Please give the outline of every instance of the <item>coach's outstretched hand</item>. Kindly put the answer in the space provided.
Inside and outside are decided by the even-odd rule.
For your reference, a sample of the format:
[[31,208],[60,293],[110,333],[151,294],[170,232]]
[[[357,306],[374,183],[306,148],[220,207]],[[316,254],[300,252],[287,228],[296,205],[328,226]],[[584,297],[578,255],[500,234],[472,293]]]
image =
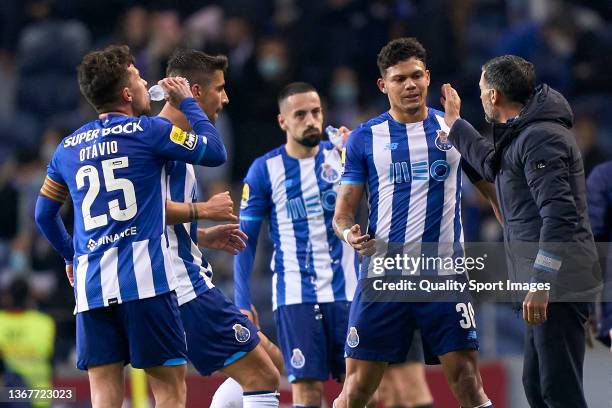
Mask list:
[[375,252],[375,240],[370,238],[370,234],[361,234],[360,226],[356,224],[349,229],[347,234],[345,234],[345,239],[360,255],[365,256],[372,256]]
[[198,219],[204,219],[214,221],[224,221],[237,222],[238,218],[234,213],[234,206],[229,191],[213,195],[210,199],[204,202],[200,202],[196,203],[198,216]]
[[188,97],[193,97],[188,81],[184,78],[180,77],[168,77],[157,82],[164,90],[167,94],[166,100],[174,107],[179,110],[181,102]]
[[442,85],[441,92],[441,104],[443,105],[445,112],[444,121],[450,129],[455,122],[460,116],[461,100],[458,94],[454,88],[449,84],[447,83]]

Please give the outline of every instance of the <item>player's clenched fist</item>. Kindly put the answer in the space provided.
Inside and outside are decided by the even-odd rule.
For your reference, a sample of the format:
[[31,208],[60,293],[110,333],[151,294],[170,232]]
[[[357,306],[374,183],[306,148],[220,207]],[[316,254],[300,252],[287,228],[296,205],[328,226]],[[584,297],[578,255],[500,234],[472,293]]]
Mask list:
[[207,201],[195,204],[198,206],[198,214],[200,219],[205,219],[215,221],[230,221],[235,222],[239,219],[234,213],[234,207],[229,191],[224,191],[226,192],[216,194]]
[[181,103],[184,99],[189,97],[193,97],[188,81],[184,78],[180,77],[168,77],[157,82],[163,88],[167,95],[166,99],[175,108],[179,109]]
[[350,229],[346,229],[343,233],[343,237],[345,241],[355,249],[360,255],[365,256],[370,256],[374,254],[375,250],[375,240],[370,238],[370,234],[361,234],[361,230],[359,225],[355,223]]

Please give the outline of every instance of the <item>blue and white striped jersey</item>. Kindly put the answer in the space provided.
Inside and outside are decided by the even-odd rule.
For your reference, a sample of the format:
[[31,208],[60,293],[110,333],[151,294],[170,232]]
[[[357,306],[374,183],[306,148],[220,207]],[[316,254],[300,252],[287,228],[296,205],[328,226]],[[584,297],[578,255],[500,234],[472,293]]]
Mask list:
[[[178,283],[176,290],[179,306],[185,304],[213,287],[211,280],[212,276],[212,267],[204,257],[198,246],[197,235],[197,220],[190,223],[167,226],[169,246],[172,257],[173,267]],[[197,184],[192,164],[175,161],[167,163],[166,168],[168,180],[169,199],[176,202],[186,202],[191,203],[197,201]]]
[[[74,209],[74,287],[77,312],[159,295],[175,289],[177,285],[165,235],[165,205],[167,190],[165,165],[168,160],[178,160],[199,164],[218,165],[225,160],[225,151],[214,128],[192,98],[187,98],[180,107],[193,120],[198,134],[184,132],[163,118],[142,116],[134,117],[113,114],[86,124],[60,143],[49,164],[47,177],[60,188],[67,188],[72,198]],[[44,192],[44,187],[40,194],[54,200]]]
[[273,308],[291,304],[331,302],[345,300],[352,300],[356,285],[357,256],[350,246],[336,237],[332,228],[332,220],[335,208],[336,196],[341,174],[341,155],[330,142],[321,142],[319,152],[313,157],[299,160],[288,156],[284,145],[255,160],[245,177],[240,216],[241,229],[249,236],[246,250],[235,257],[234,266],[235,300],[237,307],[250,309],[249,283],[261,221],[267,218],[274,249],[271,264],[272,271]]
[[[405,124],[395,121],[388,112],[366,122],[353,131],[346,145],[344,173],[341,180],[341,184],[366,184],[370,210],[369,215],[368,234],[377,240],[375,257],[392,256],[399,253],[430,257],[452,257],[462,251],[463,234],[461,220],[461,156],[447,139],[448,129],[443,119],[444,113],[428,107],[428,115],[425,121]],[[427,270],[432,274],[455,274],[454,270]],[[360,278],[367,277],[367,269],[362,266]],[[422,269],[411,273],[426,273]]]

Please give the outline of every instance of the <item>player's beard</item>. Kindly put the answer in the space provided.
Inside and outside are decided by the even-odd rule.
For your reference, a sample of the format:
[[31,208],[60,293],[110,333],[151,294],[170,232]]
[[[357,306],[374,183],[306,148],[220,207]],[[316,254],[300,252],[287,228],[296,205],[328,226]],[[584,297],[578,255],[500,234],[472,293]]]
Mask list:
[[[322,138],[321,132],[316,129],[316,133],[311,131],[315,128],[308,128],[304,133],[300,139],[296,139],[297,142],[302,145],[309,148],[317,146],[320,142]],[[313,133],[305,134],[309,132]]]

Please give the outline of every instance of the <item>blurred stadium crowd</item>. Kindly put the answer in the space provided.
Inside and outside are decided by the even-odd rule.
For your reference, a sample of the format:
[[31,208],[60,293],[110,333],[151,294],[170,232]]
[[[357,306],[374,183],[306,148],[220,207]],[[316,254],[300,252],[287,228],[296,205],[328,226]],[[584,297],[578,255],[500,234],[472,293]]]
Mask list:
[[[127,43],[137,58],[137,67],[151,86],[164,76],[166,61],[176,47],[189,47],[228,55],[230,64],[226,77],[230,104],[217,121],[229,152],[229,162],[220,168],[199,170],[203,199],[217,192],[229,189],[237,202],[242,179],[254,158],[285,142],[276,120],[278,91],[289,82],[299,80],[313,83],[324,97],[326,124],[352,126],[387,109],[386,100],[376,87],[376,54],[391,37],[415,36],[426,46],[432,79],[429,104],[439,108],[440,84],[450,81],[463,97],[462,115],[486,133],[477,87],[481,63],[494,56],[512,52],[534,62],[540,80],[563,92],[571,102],[575,113],[574,131],[583,155],[587,174],[598,163],[612,158],[612,116],[607,111],[612,104],[612,11],[609,2],[593,0],[556,1],[550,0],[239,0],[210,1],[200,0],[162,1],[108,0],[102,2],[65,0],[2,0],[0,7],[0,279],[3,309],[18,307],[39,310],[52,317],[57,327],[53,359],[59,365],[73,366],[74,341],[73,296],[64,274],[64,262],[38,233],[33,220],[35,200],[45,175],[45,166],[60,139],[96,115],[79,94],[75,69],[85,52],[113,43]],[[465,235],[468,241],[497,241],[502,235],[487,205],[466,182],[464,199]],[[483,325],[484,357],[521,350],[520,319],[506,319],[505,325],[498,325],[496,347],[486,347],[488,331]],[[260,244],[259,269],[253,291],[263,322],[272,325],[269,312],[270,284],[267,264],[271,247]],[[231,296],[231,261],[223,255],[209,254],[215,273],[215,283]],[[494,309],[492,321],[512,314]],[[71,208],[65,208],[65,219],[70,226]],[[46,349],[37,354],[46,360],[51,352]],[[47,330],[45,336],[53,336],[53,330]]]

